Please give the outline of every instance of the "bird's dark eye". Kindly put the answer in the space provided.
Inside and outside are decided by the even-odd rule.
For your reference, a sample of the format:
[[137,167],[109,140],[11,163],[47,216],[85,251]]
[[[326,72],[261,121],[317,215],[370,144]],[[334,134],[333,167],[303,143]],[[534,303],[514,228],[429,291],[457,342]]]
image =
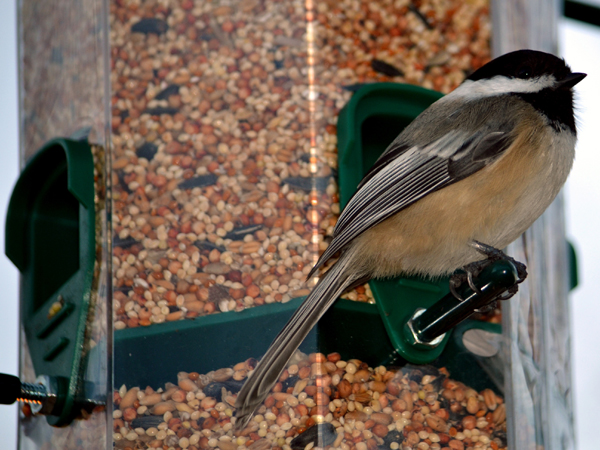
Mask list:
[[520,68],[517,74],[517,77],[521,79],[525,79],[530,77],[532,72],[530,67],[527,66]]

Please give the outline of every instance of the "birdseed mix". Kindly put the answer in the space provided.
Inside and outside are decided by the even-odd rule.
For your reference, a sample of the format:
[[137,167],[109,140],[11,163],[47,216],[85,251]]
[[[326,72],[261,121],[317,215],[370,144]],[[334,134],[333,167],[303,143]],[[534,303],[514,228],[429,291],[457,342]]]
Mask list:
[[314,447],[349,450],[397,449],[402,450],[491,450],[506,449],[506,409],[502,398],[489,388],[478,392],[462,383],[451,379],[448,371],[430,366],[407,366],[397,369],[382,366],[373,368],[355,358],[344,362],[337,352],[326,356],[318,352],[307,355],[297,352],[271,393],[244,430],[234,432],[236,395],[257,362],[253,359],[205,374],[180,372],[177,384],[169,383],[159,389],[123,386],[114,392],[113,437],[116,449],[157,448],[183,449],[258,450],[274,449],[289,450],[302,450]]
[[[304,278],[325,247],[340,210],[335,179],[337,160],[336,126],[338,114],[359,84],[384,81],[411,83],[447,93],[457,86],[468,73],[490,60],[490,24],[488,0],[411,1],[407,0],[275,1],[114,0],[110,2],[110,34],[112,102],[112,157],[114,327],[118,330],[285,301],[310,292]],[[357,301],[372,301],[365,286],[347,295]]]

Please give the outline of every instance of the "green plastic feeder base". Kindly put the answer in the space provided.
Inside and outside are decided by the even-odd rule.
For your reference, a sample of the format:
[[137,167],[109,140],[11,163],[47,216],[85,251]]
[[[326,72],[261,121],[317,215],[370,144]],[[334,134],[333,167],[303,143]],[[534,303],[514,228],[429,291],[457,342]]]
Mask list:
[[[146,328],[134,328],[115,331],[114,349],[115,385],[161,386],[167,381],[173,381],[179,371],[207,373],[220,368],[228,367],[252,357],[258,359],[265,353],[271,342],[303,300],[299,298],[284,304],[270,304],[237,312],[228,312],[204,316],[194,319],[154,325]],[[339,352],[346,358],[360,358],[373,364],[394,363],[399,359],[388,339],[376,306],[340,299],[325,315],[301,345],[301,350],[305,352]]]
[[[251,357],[259,359],[304,298],[297,298],[285,304],[270,304],[238,312],[229,312],[205,316],[194,319],[154,325],[146,328],[134,328],[115,331],[113,360],[114,364],[114,386],[151,386],[155,388],[162,386],[167,382],[177,382],[177,373],[181,371],[205,373],[234,365]],[[391,343],[376,305],[339,299],[323,317],[299,348],[306,353],[318,351],[324,353],[339,352],[344,359],[357,358],[373,367],[381,365],[392,366],[402,366],[409,363],[397,353]],[[463,332],[474,327],[499,332],[500,326],[473,321],[467,321],[460,325],[462,333],[455,339],[450,341],[446,352],[456,356],[447,356],[438,360],[434,364],[447,367],[451,374],[462,373],[460,380],[479,390],[490,386],[490,379],[477,371],[464,373],[463,367],[477,367],[477,358],[464,347],[460,338]]]

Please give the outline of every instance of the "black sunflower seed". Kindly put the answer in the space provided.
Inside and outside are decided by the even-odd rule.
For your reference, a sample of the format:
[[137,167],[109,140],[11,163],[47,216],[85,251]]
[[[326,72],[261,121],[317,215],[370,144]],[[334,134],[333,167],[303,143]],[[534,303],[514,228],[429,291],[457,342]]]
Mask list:
[[157,100],[164,100],[169,98],[170,96],[179,94],[179,89],[180,89],[179,85],[174,84],[168,86],[156,95],[155,98]]
[[178,108],[170,107],[153,107],[155,108],[150,108],[144,111],[147,113],[151,115],[157,115],[157,116],[165,114],[169,115],[173,115],[177,113],[179,110]]
[[313,443],[315,447],[323,448],[334,443],[337,437],[335,427],[330,423],[322,423],[311,427],[293,439],[290,444],[291,448],[295,450],[302,450],[311,443]]
[[204,187],[216,184],[218,177],[214,174],[209,174],[205,175],[202,175],[190,178],[179,183],[178,187],[181,189],[191,189],[197,187]]
[[234,229],[226,234],[224,238],[227,239],[238,240],[242,240],[246,235],[251,234],[257,231],[263,227],[262,223],[255,225],[251,225],[239,227]]
[[138,417],[131,422],[131,425],[133,429],[137,428],[141,428],[146,429],[153,427],[157,427],[161,423],[164,421],[163,416],[156,416],[150,415],[148,416],[142,416]]
[[429,22],[427,18],[413,3],[409,4],[409,10],[414,13],[421,22],[430,30],[434,28]]
[[222,391],[224,387],[226,391],[234,393],[238,392],[244,384],[246,380],[242,380],[238,381],[233,379],[223,382],[214,382],[210,383],[203,388],[204,395],[217,399],[217,401],[222,401]]
[[318,191],[325,191],[329,182],[330,176],[323,177],[289,177],[283,180],[283,184],[288,184],[294,189],[298,189],[306,191],[310,191],[314,189]]
[[139,243],[140,242],[136,240],[130,236],[122,239],[117,236],[113,240],[113,247],[119,247],[123,249],[125,249]]
[[222,401],[222,388],[228,389],[225,383],[218,382],[214,382],[209,384],[203,388],[203,392],[206,396],[215,398],[218,402]]
[[163,20],[156,18],[144,18],[132,26],[131,29],[132,32],[138,32],[142,33],[147,34],[151,33],[160,35],[166,32],[168,28],[167,23]]
[[226,247],[219,246],[209,241],[200,241],[198,240],[194,242],[194,246],[195,246],[201,251],[209,251],[209,252],[215,249],[222,253],[226,251]]
[[391,77],[402,76],[404,75],[402,71],[390,64],[378,59],[373,59],[371,62],[372,69],[378,72]]
[[147,142],[142,145],[136,150],[136,155],[140,158],[144,158],[148,160],[148,161],[152,160],[155,155],[157,152],[158,148],[155,144],[148,142]]

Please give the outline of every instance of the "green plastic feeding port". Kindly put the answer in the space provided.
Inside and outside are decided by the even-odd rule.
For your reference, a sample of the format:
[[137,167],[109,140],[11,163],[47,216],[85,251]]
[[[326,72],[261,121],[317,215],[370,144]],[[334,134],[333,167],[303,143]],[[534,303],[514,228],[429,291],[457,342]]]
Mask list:
[[95,258],[95,226],[93,161],[90,147],[87,143],[65,139],[56,139],[49,142],[27,163],[18,180],[11,196],[6,219],[5,253],[21,273],[21,321],[36,374],[52,377],[58,385],[57,402],[52,414],[47,417],[49,424],[58,426],[68,423],[74,416],[77,399],[81,389],[81,364]]
[[439,92],[411,85],[394,83],[374,83],[360,87],[340,112],[337,126],[340,205],[343,210],[365,174],[387,147],[409,123],[434,102],[444,96]]

